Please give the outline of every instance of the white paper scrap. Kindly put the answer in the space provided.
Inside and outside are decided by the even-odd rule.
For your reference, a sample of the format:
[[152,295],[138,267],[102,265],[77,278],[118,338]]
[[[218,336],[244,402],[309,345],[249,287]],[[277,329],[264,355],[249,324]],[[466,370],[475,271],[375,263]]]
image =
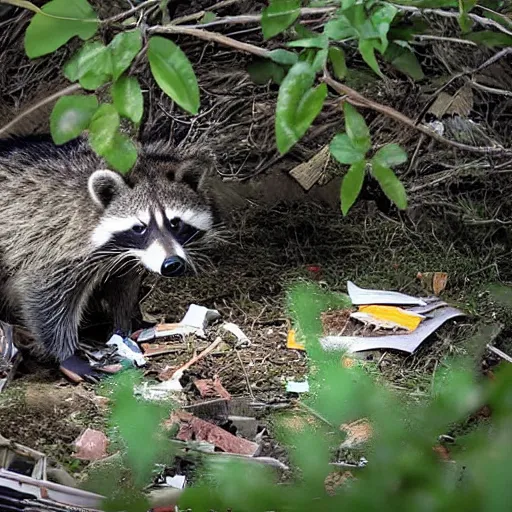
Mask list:
[[433,311],[432,318],[427,319],[415,330],[410,333],[394,335],[372,337],[352,336],[327,336],[320,339],[321,346],[327,351],[346,350],[349,352],[354,352],[383,349],[392,349],[412,353],[420,346],[422,342],[448,320],[465,315],[462,311],[451,307],[445,307]]
[[392,291],[376,290],[365,289],[357,287],[353,282],[348,281],[347,284],[348,293],[353,304],[354,305],[414,305],[425,306],[426,302],[419,298]]
[[286,389],[287,392],[298,393],[305,393],[309,392],[309,384],[307,380],[303,382],[289,381],[287,382]]
[[146,361],[142,354],[134,351],[126,344],[121,336],[114,334],[106,344],[109,346],[116,346],[118,352],[122,357],[127,359],[131,361],[140,367],[145,365]]

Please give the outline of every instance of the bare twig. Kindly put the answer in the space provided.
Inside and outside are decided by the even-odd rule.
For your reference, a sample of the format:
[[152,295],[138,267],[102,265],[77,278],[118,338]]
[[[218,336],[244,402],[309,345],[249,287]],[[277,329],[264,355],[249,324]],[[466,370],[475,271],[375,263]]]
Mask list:
[[512,357],[492,345],[488,344],[487,343],[486,348],[503,359],[509,362],[510,363],[512,363]]
[[[410,12],[414,14],[431,14],[448,18],[457,18],[460,16],[458,12],[436,9],[426,8],[424,9],[416,7],[392,4],[398,9],[404,12]],[[480,25],[488,27],[492,27],[505,34],[512,36],[512,31],[507,29],[497,22],[491,19],[485,18],[472,13],[467,13],[468,17]]]
[[117,22],[127,18],[139,11],[151,6],[159,3],[161,0],[147,0],[143,2],[129,10],[118,14],[109,18],[100,21],[101,24],[108,24]]
[[255,401],[255,399],[247,372],[246,371],[245,366],[242,360],[240,355],[239,350],[236,350],[236,354],[240,363],[246,382],[249,394],[250,394],[252,400]]
[[490,94],[500,95],[505,96],[512,97],[512,91],[505,90],[491,87],[483,85],[473,80],[469,83],[475,88],[481,90]]
[[475,42],[468,40],[461,39],[441,36],[429,35],[418,34],[413,37],[419,41],[436,41],[452,43],[459,44],[475,46],[479,46]]
[[512,154],[512,149],[507,149],[499,147],[488,147],[472,146],[456,142],[448,139],[440,135],[433,130],[424,125],[417,124],[411,119],[400,112],[390,107],[383,105],[365,97],[356,91],[347,86],[336,81],[325,71],[323,81],[338,93],[346,96],[346,100],[355,106],[371,109],[429,136],[435,140],[442,143],[464,151],[483,154]]
[[53,94],[37,103],[20,114],[0,129],[0,136],[7,134],[8,130],[18,123],[22,119],[33,112],[45,105],[63,96],[81,89],[81,86],[78,84],[73,84]]

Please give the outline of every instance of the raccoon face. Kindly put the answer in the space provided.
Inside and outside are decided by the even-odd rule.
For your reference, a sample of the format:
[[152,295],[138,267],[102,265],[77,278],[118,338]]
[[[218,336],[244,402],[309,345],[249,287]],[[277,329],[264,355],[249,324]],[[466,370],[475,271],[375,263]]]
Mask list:
[[167,277],[174,277],[182,274],[188,266],[194,266],[189,247],[195,247],[211,234],[214,222],[214,215],[205,198],[201,188],[204,170],[195,168],[179,169],[172,172],[162,173],[149,172],[142,178],[130,184],[117,173],[107,170],[98,170],[90,176],[88,186],[90,196],[97,207],[102,210],[103,214],[99,224],[92,232],[91,242],[98,254],[122,255],[136,258],[149,270]]

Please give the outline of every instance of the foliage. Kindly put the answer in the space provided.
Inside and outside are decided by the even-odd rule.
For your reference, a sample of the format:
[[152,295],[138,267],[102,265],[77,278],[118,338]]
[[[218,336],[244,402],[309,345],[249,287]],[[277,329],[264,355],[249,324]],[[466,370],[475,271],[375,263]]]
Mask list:
[[[502,0],[271,0],[261,13],[261,30],[265,41],[273,39],[288,47],[269,50],[249,65],[248,71],[255,83],[264,84],[270,81],[280,85],[275,117],[276,147],[281,154],[287,153],[306,133],[321,111],[328,94],[326,85],[318,82],[330,70],[339,81],[345,80],[349,71],[346,52],[356,50],[370,69],[384,79],[383,63],[417,81],[424,79],[423,69],[410,42],[429,30],[429,24],[417,16],[408,17],[405,8],[457,10],[461,38],[493,48],[512,46],[511,21],[498,11],[506,5]],[[198,115],[200,107],[200,91],[192,65],[184,52],[170,39],[155,35],[143,35],[139,28],[122,30],[105,46],[98,32],[99,27],[109,20],[100,20],[87,0],[52,0],[39,8],[26,0],[2,0],[8,3],[32,10],[35,14],[25,34],[26,53],[31,59],[50,54],[76,36],[86,42],[64,67],[64,75],[87,91],[109,90],[113,103],[97,104],[98,115],[91,115],[82,97],[75,95],[54,107],[51,126],[54,142],[61,144],[83,133],[88,133],[92,148],[114,168],[122,172],[130,171],[137,158],[136,145],[120,130],[124,118],[136,128],[142,122],[144,109],[143,93],[136,77],[129,74],[135,62],[142,63],[146,59],[157,84],[176,104],[191,115]],[[394,144],[381,148],[368,160],[365,155],[370,149],[371,139],[365,128],[364,149],[350,134],[350,124],[361,117],[345,103],[343,107],[347,131],[334,137],[330,144],[331,152],[335,159],[348,166],[341,189],[342,209],[345,216],[360,194],[367,168],[389,198],[400,210],[407,207],[406,191],[392,168],[406,162],[406,154]],[[330,8],[329,19],[313,32],[301,23],[301,9],[305,7]],[[500,31],[477,28],[471,13],[481,5],[483,16],[504,29]],[[214,12],[206,12],[198,26],[217,20]],[[161,2],[162,22],[167,23],[166,2]],[[90,95],[87,105],[92,106],[95,96]]]
[[[320,313],[330,308],[346,307],[351,303],[346,296],[328,292],[311,283],[298,283],[289,290],[289,311],[301,340],[307,346],[311,370],[311,390],[305,402],[315,415],[303,423],[302,430],[285,431],[282,441],[288,446],[292,463],[299,471],[296,478],[287,484],[279,484],[272,469],[234,459],[230,462],[214,460],[205,464],[209,477],[199,484],[186,489],[179,502],[179,508],[195,511],[259,511],[360,510],[364,511],[425,510],[487,510],[504,511],[509,509],[511,489],[508,465],[512,451],[508,435],[512,426],[512,369],[509,365],[498,370],[494,380],[483,381],[474,374],[475,360],[470,356],[458,361],[446,359],[435,376],[430,400],[404,402],[403,397],[379,383],[360,367],[348,369],[341,366],[339,353],[327,353],[321,349],[318,338],[321,333]],[[133,378],[124,378],[115,385],[116,398],[112,419],[127,448],[125,458],[139,483],[150,474],[150,467],[163,447],[154,434],[162,417],[157,408],[133,399]],[[367,466],[352,473],[355,478],[328,493],[325,487],[326,476],[341,471],[330,465],[332,447],[338,446],[345,438],[338,425],[365,417],[371,422],[373,435],[364,452],[368,460]],[[433,448],[438,445],[438,437],[451,431],[453,425],[464,420],[486,403],[493,409],[493,426],[481,425],[449,446],[451,460],[444,460]],[[120,494],[115,483],[103,481],[103,492],[116,490],[115,497],[109,499],[108,510],[133,512],[145,510],[144,496],[132,489]],[[484,337],[473,342],[475,355],[487,341]]]

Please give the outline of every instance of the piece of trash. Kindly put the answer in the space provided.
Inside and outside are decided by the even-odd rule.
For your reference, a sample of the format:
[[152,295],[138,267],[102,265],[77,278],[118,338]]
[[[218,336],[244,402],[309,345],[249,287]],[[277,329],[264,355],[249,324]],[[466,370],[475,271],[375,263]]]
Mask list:
[[372,437],[372,427],[368,420],[363,418],[347,424],[343,424],[340,426],[340,430],[346,433],[346,438],[340,446],[340,448],[353,448],[367,442]]
[[11,472],[17,473],[37,479],[46,480],[47,476],[47,458],[45,454],[5,438],[0,435],[0,469],[4,469]]
[[307,380],[303,382],[289,381],[287,381],[286,388],[286,392],[295,393],[305,393],[309,392],[309,384]]
[[103,459],[108,455],[107,452],[108,440],[104,433],[100,431],[88,428],[75,440],[74,445],[75,449],[74,458],[87,461],[93,461]]
[[179,423],[180,428],[176,438],[182,441],[188,441],[192,440],[209,442],[224,452],[238,454],[247,455],[253,457],[260,451],[260,445],[254,442],[235,436],[227,431],[213,424],[198,418],[187,412],[177,412],[172,414],[169,424]]
[[416,305],[425,306],[426,302],[424,300],[411,296],[397,292],[380,290],[375,290],[359,288],[353,282],[349,281],[347,283],[347,290],[353,305]]
[[392,349],[412,353],[420,346],[423,341],[449,320],[466,315],[461,311],[452,307],[446,307],[435,310],[432,314],[430,318],[426,319],[416,330],[411,333],[372,337],[356,336],[325,336],[319,340],[323,348],[328,351],[335,350],[346,350],[350,352],[384,349]]
[[186,481],[186,477],[183,475],[175,475],[173,476],[166,476],[165,479],[165,485],[171,487],[178,489],[182,489],[185,487]]
[[257,440],[255,438],[258,432],[258,423],[257,419],[253,417],[237,416],[228,416],[228,420],[236,429],[236,434],[246,439]]
[[425,317],[417,313],[408,311],[395,306],[369,305],[359,306],[359,311],[351,314],[351,318],[354,318],[360,321],[374,325],[378,328],[391,329],[401,328],[410,331],[414,331]]
[[143,350],[145,358],[147,358],[165,354],[172,353],[180,348],[176,346],[171,344],[156,344],[142,343],[141,346]]
[[114,334],[106,344],[108,346],[113,346],[117,347],[117,351],[119,355],[133,362],[136,366],[141,367],[146,365],[146,361],[139,348],[132,341],[128,339],[124,339],[119,334]]
[[238,348],[243,347],[247,347],[251,345],[251,342],[243,332],[236,324],[227,322],[223,324],[222,328],[227,331],[233,334],[238,340],[236,347]]
[[104,376],[98,369],[94,367],[86,360],[76,355],[69,356],[69,358],[62,362],[59,368],[62,373],[75,384],[79,384],[85,380],[88,382],[95,384],[99,383]]
[[448,274],[444,272],[418,272],[417,277],[421,282],[421,283],[428,291],[433,292],[437,296],[445,289],[447,284]]
[[216,319],[220,318],[220,314],[217,310],[209,309],[203,306],[192,304],[189,308],[183,319],[181,320],[180,324],[195,328],[196,330],[196,334],[201,337],[205,337],[204,329]]
[[0,393],[5,389],[12,380],[22,358],[21,354],[14,344],[14,330],[13,326],[4,322],[0,321]]
[[296,338],[296,332],[293,328],[288,331],[287,340],[287,348],[290,349],[305,351],[305,347],[301,344],[297,343]]
[[219,378],[217,376],[213,379],[198,379],[194,380],[194,385],[198,390],[202,398],[218,398],[218,397],[230,400],[231,396],[227,390],[223,387]]

